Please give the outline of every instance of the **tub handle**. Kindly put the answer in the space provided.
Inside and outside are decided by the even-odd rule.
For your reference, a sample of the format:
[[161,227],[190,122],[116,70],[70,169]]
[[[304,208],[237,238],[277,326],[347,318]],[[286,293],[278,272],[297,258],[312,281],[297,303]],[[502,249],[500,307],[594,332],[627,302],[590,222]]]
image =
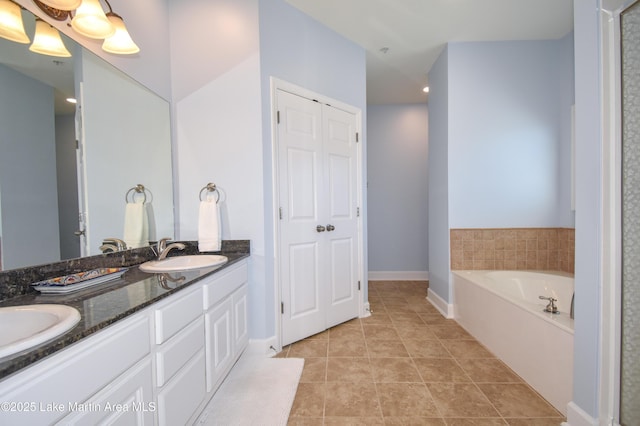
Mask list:
[[552,297],[539,296],[539,299],[544,300],[548,300],[549,302],[543,311],[556,314],[559,313],[557,306],[555,305],[556,299]]

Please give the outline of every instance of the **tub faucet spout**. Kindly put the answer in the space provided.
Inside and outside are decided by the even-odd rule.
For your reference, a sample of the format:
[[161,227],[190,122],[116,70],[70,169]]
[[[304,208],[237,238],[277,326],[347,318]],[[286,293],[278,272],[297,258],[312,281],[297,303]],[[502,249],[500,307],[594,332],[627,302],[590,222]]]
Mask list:
[[574,319],[574,306],[575,292],[573,292],[571,301],[570,314],[570,318],[573,319]]

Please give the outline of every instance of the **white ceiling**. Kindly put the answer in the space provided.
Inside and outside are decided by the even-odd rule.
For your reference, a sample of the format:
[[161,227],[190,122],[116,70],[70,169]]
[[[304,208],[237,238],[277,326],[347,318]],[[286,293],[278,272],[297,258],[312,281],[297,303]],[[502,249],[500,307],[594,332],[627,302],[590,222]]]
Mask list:
[[[556,39],[565,36],[573,27],[573,0],[285,0],[292,5],[365,49],[367,61],[367,102],[373,104],[426,102],[427,95],[421,91],[427,83],[427,74],[447,42]],[[388,48],[385,54],[382,48]]]

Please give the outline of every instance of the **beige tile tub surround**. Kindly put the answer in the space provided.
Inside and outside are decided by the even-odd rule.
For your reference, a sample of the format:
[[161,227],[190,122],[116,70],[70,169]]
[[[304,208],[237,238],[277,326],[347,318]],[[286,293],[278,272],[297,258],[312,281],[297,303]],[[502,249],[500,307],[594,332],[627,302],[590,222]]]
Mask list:
[[450,229],[451,263],[451,270],[553,270],[574,273],[575,230],[571,228],[484,228],[482,229]]

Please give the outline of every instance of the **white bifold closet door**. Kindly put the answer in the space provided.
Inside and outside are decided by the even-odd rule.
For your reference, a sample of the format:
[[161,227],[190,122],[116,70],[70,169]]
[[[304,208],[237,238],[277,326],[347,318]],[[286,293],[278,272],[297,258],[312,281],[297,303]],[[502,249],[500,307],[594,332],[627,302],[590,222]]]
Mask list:
[[279,257],[282,303],[282,344],[286,345],[358,316],[359,301],[358,264],[358,234],[356,118],[353,114],[325,104],[277,89],[277,108],[279,117],[277,126],[277,154],[279,209]]

